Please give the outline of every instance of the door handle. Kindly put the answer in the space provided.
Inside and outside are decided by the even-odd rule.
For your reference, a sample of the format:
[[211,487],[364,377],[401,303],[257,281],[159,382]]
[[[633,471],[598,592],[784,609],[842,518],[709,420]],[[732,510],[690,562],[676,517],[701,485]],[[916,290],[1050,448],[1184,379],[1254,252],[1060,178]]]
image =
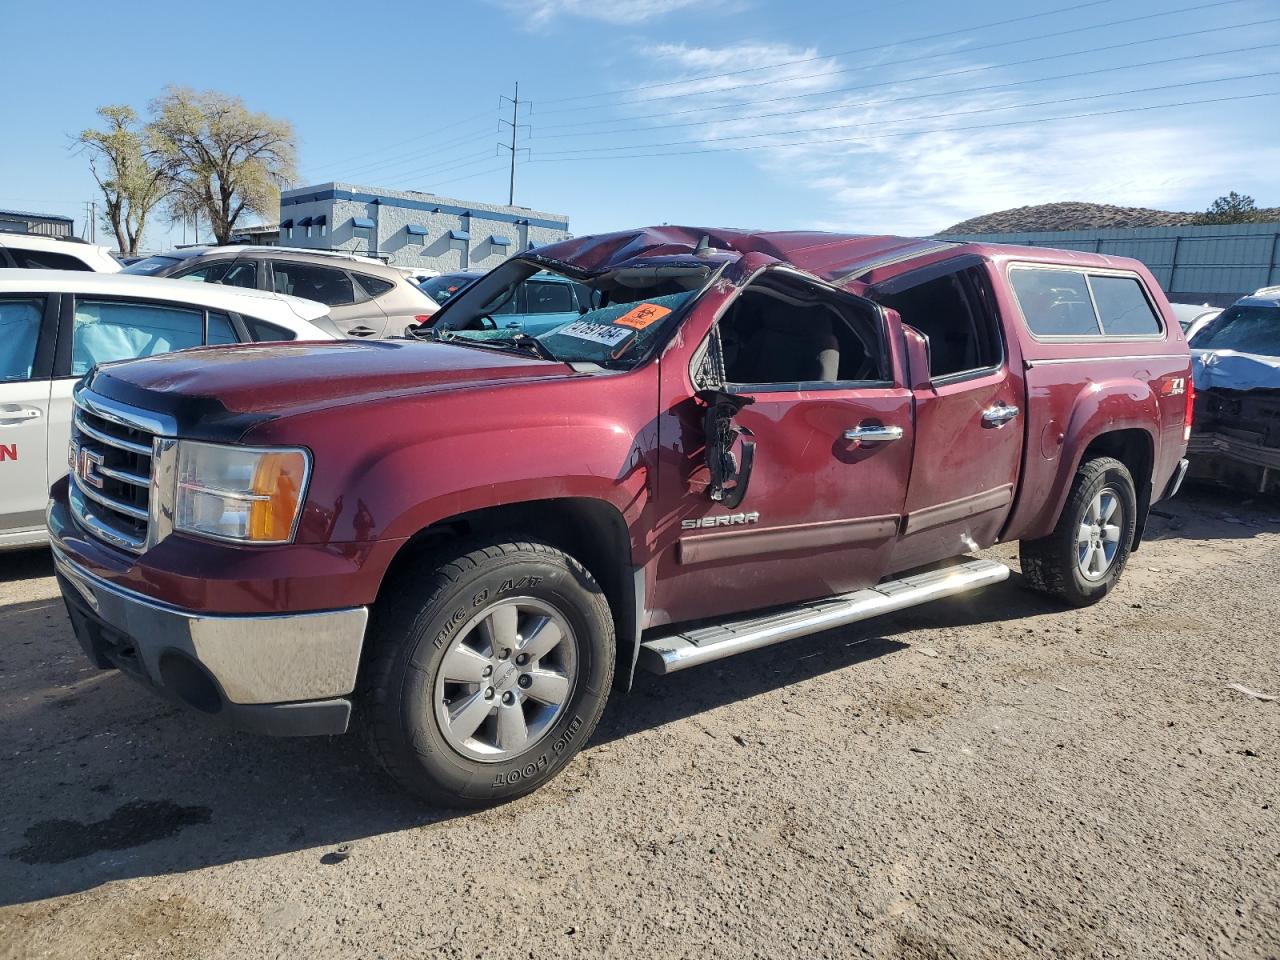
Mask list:
[[1000,426],[1016,417],[1020,412],[1018,406],[997,404],[983,411],[982,416],[984,423],[995,426]]
[[377,331],[366,326],[359,325],[349,329],[347,332],[349,336],[358,337],[367,337],[376,335]]
[[899,426],[860,426],[845,430],[843,436],[844,440],[862,443],[869,442],[884,442],[897,440],[902,438],[904,434],[903,428]]
[[31,420],[40,418],[43,414],[39,408],[0,409],[0,426],[14,425]]

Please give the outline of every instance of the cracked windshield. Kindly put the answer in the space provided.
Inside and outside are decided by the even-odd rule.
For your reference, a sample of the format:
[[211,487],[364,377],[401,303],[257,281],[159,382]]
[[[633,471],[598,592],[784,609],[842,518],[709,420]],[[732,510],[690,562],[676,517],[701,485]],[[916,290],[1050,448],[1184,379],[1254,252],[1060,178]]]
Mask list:
[[417,335],[527,353],[550,360],[630,367],[644,359],[711,274],[708,268],[700,265],[622,269],[581,280],[522,261],[512,261],[452,295],[448,309],[441,312],[434,327]]

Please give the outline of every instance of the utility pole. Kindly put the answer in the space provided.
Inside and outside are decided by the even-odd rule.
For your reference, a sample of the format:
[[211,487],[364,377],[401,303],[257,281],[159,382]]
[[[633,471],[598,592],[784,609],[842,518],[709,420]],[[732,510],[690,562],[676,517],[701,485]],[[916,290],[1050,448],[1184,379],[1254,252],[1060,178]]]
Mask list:
[[501,95],[499,105],[504,101],[511,103],[511,121],[500,120],[500,124],[508,124],[511,129],[511,137],[510,144],[499,144],[499,149],[507,149],[510,154],[510,173],[508,206],[514,205],[517,154],[519,150],[527,150],[527,148],[517,148],[517,130],[523,125],[528,130],[528,125],[518,124],[518,112],[521,105],[528,106],[528,101],[521,101],[519,97],[519,85],[517,80],[514,90],[514,95],[511,99]]
[[86,220],[84,229],[82,232],[83,238],[92,243],[96,243],[96,201],[84,201]]

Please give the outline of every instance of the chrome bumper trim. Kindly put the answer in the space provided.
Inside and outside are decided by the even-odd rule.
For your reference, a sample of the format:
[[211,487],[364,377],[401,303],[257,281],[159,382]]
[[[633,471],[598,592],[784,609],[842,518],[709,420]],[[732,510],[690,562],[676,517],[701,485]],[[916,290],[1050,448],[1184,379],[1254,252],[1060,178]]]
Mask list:
[[1188,458],[1182,458],[1179,462],[1172,477],[1171,478],[1161,499],[1166,500],[1175,496],[1178,492],[1187,474],[1189,463]]
[[718,659],[841,626],[1004,581],[1011,574],[1008,566],[983,559],[968,559],[960,563],[892,581],[844,595],[798,604],[792,607],[734,621],[668,633],[642,642],[638,664],[653,673],[664,675]]
[[200,663],[217,681],[228,701],[234,704],[269,704],[346,696],[354,690],[368,616],[366,606],[323,612],[261,616],[251,615],[207,615],[166,605],[127,589],[112,585],[78,566],[56,547],[52,550],[58,574],[103,622],[133,641],[146,674],[155,687],[163,687],[159,658],[167,651],[180,651]]

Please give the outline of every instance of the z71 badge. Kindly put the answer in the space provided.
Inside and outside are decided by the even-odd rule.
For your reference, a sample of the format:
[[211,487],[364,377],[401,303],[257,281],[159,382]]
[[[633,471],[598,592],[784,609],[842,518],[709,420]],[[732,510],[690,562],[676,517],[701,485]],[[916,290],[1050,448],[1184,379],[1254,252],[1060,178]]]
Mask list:
[[686,519],[682,521],[681,528],[685,530],[731,526],[755,523],[760,519],[760,512],[752,511],[718,516],[708,516],[696,519]]

